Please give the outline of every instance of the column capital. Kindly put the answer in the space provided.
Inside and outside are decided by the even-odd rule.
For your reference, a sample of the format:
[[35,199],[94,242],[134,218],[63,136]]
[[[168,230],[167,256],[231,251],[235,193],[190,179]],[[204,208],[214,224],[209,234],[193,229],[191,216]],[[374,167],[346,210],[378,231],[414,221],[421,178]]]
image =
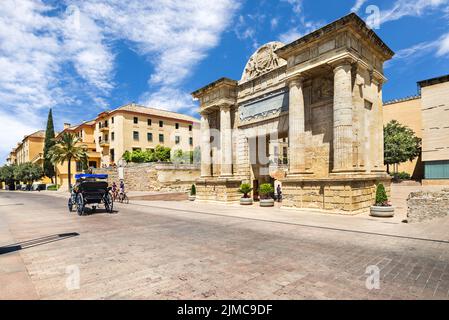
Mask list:
[[345,57],[328,63],[333,69],[334,71],[334,73],[338,70],[342,68],[349,67],[347,66],[351,67],[356,61],[353,59],[349,57]]
[[295,86],[302,85],[305,79],[305,76],[301,74],[297,74],[292,76],[290,76],[287,80],[287,84],[288,82],[289,87]]
[[232,108],[233,105],[232,105],[228,103],[223,103],[225,104],[222,104],[219,106],[220,112],[221,110],[228,111]]

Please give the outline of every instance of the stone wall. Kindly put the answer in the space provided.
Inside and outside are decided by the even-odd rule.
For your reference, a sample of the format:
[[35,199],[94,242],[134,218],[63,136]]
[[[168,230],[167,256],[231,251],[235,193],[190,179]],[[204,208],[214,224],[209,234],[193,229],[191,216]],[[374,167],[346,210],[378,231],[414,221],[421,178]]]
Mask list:
[[300,180],[287,178],[282,181],[283,199],[282,206],[293,208],[311,208],[325,211],[326,212],[334,212],[344,214],[357,214],[368,210],[375,202],[376,185],[380,182],[384,184],[388,195],[390,194],[390,179],[386,178],[360,178],[351,180],[347,179],[304,179]]
[[[168,192],[188,192],[191,186],[200,176],[200,167],[193,165],[162,163],[154,163],[152,164],[128,164],[124,169],[124,178],[126,189],[130,191]],[[108,179],[111,185],[114,180],[117,184],[119,181],[118,168],[100,168],[94,170],[94,173],[102,173],[110,175]]]
[[414,192],[410,194],[407,200],[408,211],[407,214],[408,222],[410,223],[421,222],[444,217],[449,216],[449,189],[444,189],[439,192],[428,192],[424,191],[418,192]]

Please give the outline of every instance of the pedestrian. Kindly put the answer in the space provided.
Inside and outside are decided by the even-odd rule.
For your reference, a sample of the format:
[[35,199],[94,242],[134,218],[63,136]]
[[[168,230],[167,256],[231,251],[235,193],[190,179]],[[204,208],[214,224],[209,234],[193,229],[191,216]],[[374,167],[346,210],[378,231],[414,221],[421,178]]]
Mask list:
[[120,193],[124,194],[125,192],[125,187],[124,180],[120,180]]
[[277,196],[278,202],[281,202],[282,200],[282,193],[281,186],[282,185],[278,184],[277,189]]

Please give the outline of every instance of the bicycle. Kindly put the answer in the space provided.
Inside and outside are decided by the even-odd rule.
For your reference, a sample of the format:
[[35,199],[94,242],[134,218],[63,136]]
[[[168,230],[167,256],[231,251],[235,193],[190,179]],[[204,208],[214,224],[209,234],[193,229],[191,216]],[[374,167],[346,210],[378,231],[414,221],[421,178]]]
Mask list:
[[129,204],[129,199],[125,192],[120,192],[118,196],[118,201],[121,203]]

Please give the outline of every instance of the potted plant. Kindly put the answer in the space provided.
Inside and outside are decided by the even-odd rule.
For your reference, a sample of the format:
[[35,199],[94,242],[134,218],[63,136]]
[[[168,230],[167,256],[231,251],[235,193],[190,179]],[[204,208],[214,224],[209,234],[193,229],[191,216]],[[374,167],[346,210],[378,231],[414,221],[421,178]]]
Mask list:
[[189,196],[189,201],[195,201],[196,197],[196,186],[193,184],[192,184]]
[[259,191],[260,197],[260,206],[263,207],[273,207],[274,205],[274,200],[272,196],[274,192],[274,188],[271,184],[267,183],[265,183],[260,185]]
[[240,200],[240,204],[243,205],[251,205],[253,204],[253,200],[249,195],[250,193],[253,189],[250,184],[246,183],[242,183],[238,191],[243,194],[242,198]]
[[381,183],[377,185],[376,194],[375,205],[370,208],[370,215],[376,217],[393,217],[394,215],[394,207],[389,203],[387,195],[385,189],[384,185]]

